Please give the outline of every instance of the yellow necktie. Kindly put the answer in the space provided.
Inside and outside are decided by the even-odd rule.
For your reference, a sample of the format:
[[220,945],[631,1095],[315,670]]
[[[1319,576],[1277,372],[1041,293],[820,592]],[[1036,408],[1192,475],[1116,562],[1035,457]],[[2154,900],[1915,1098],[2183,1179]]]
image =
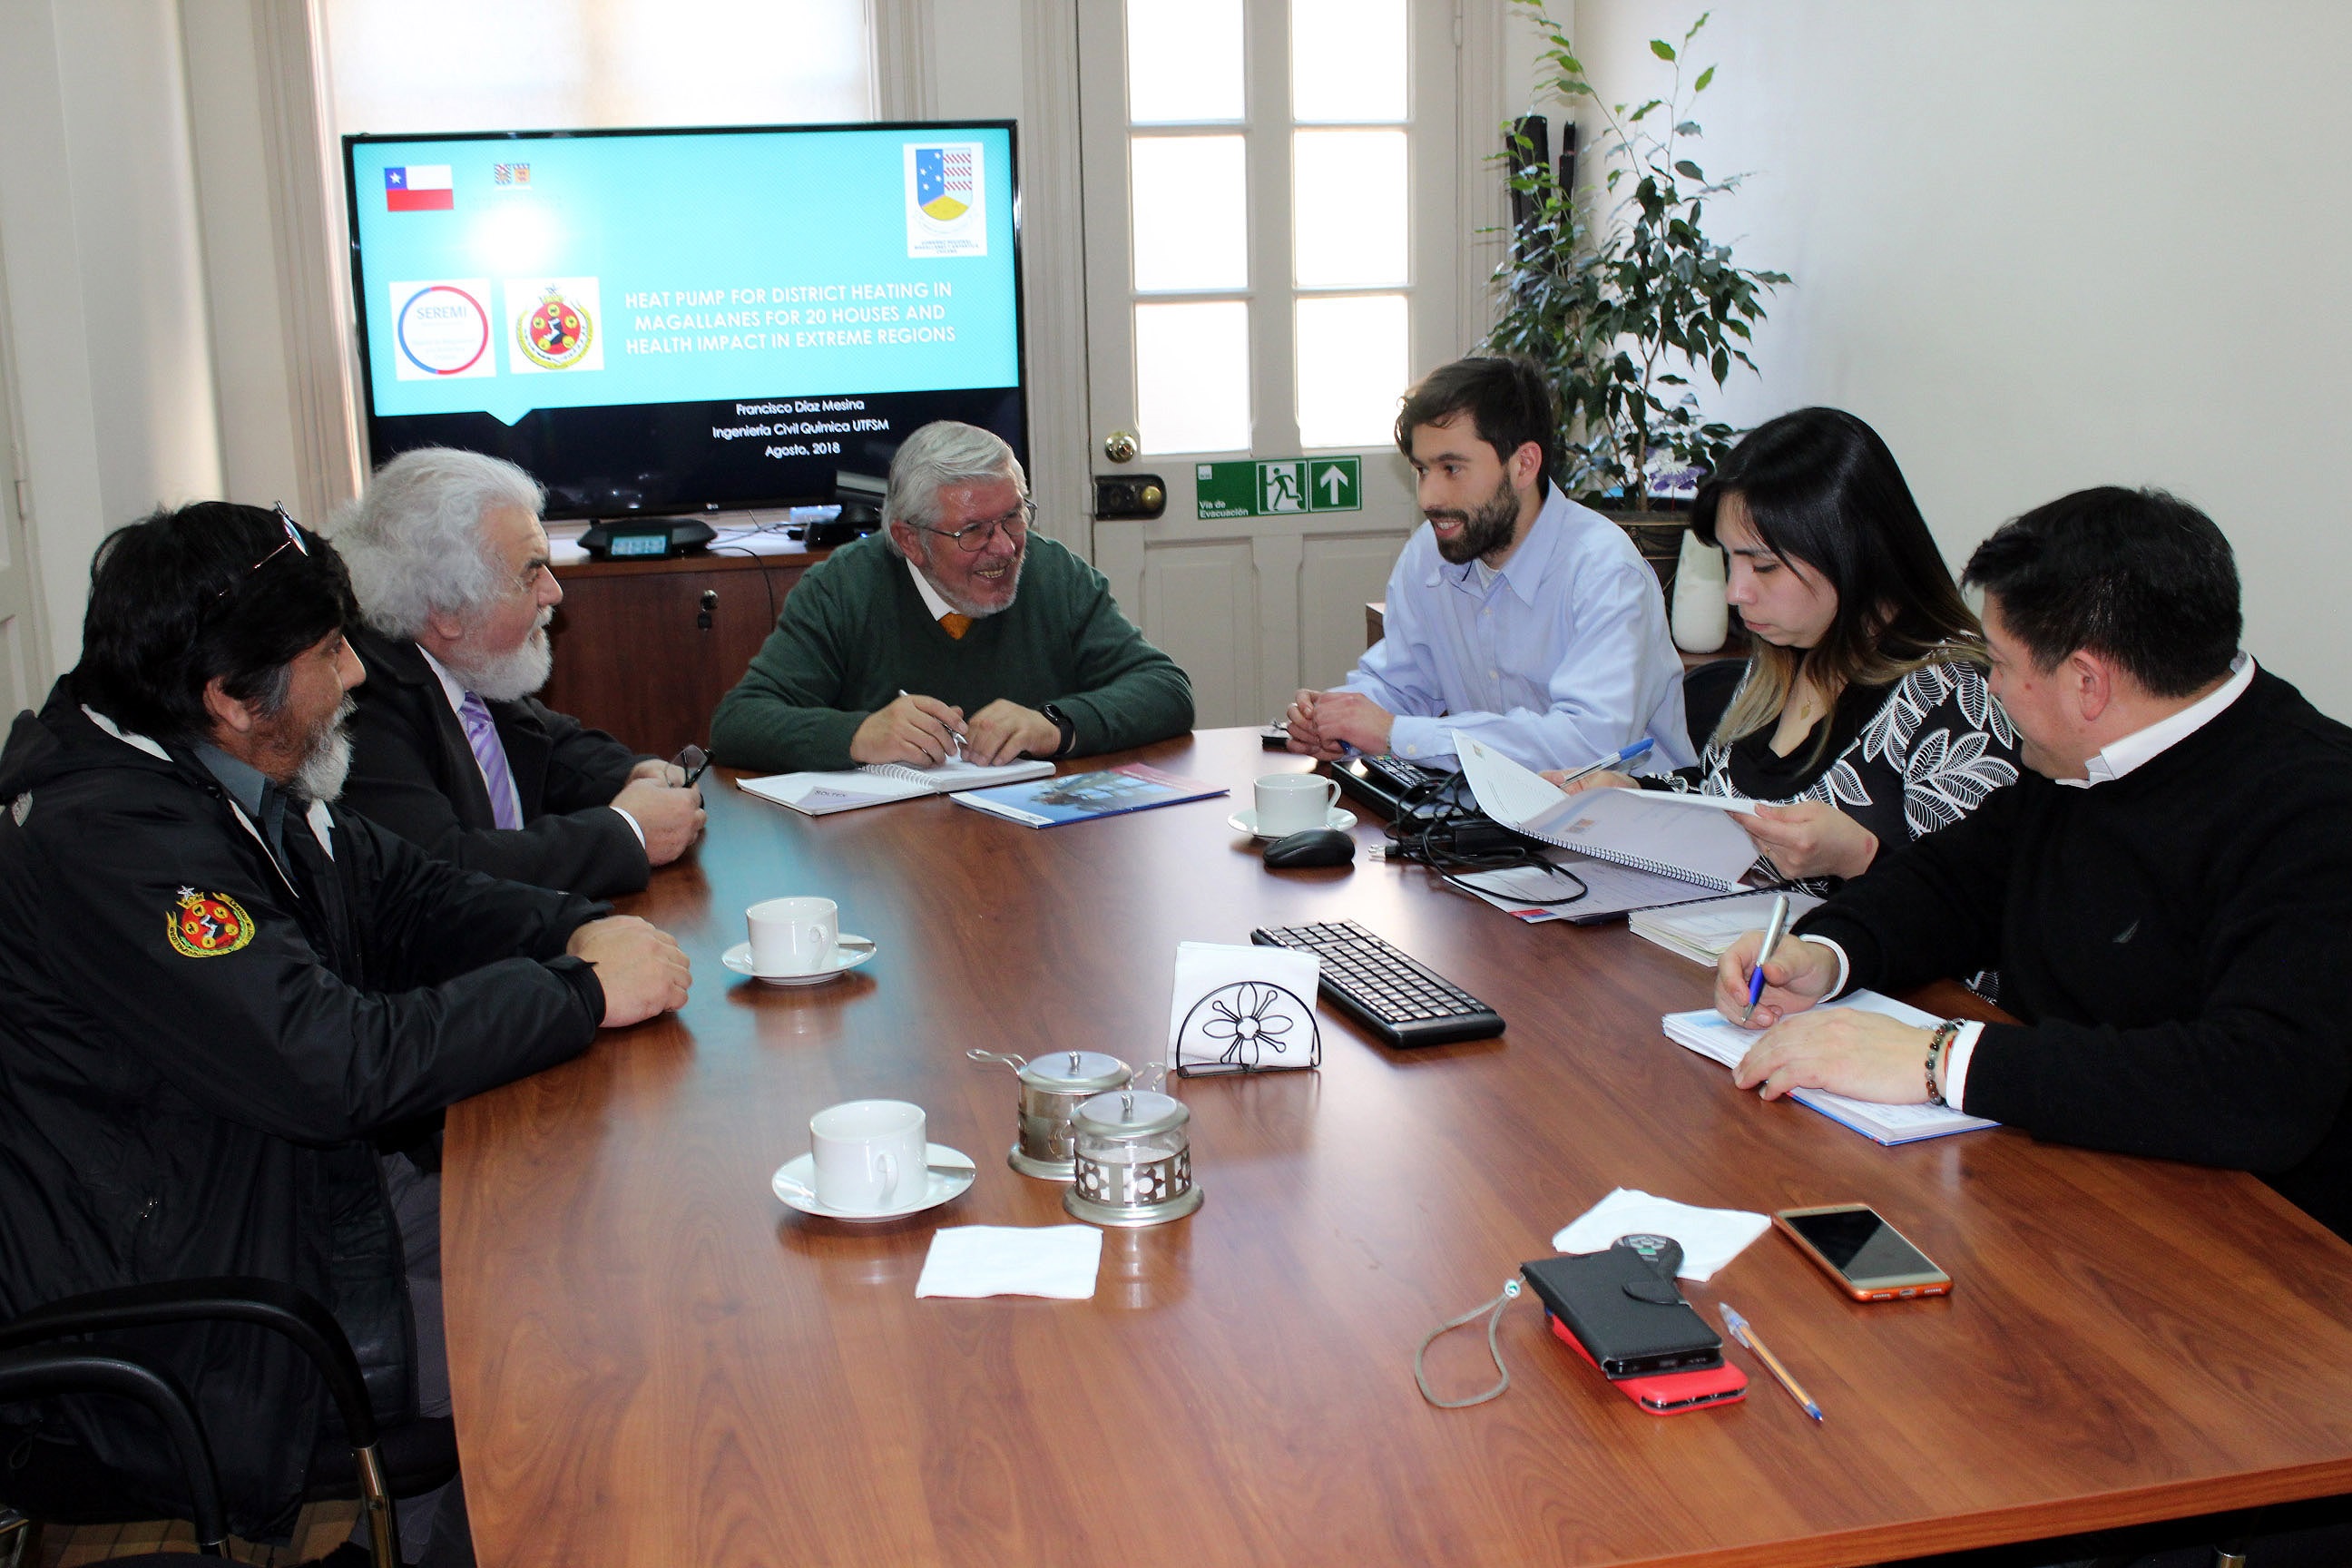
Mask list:
[[972,623],[972,617],[961,613],[950,612],[940,617],[939,624],[952,639],[961,640]]

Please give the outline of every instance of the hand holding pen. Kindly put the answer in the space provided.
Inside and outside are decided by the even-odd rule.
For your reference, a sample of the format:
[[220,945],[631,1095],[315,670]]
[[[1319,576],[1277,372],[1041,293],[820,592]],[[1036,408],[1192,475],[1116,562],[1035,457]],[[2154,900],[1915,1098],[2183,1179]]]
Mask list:
[[1570,787],[1581,781],[1592,779],[1591,787],[1612,786],[1622,787],[1619,779],[1631,785],[1633,780],[1617,771],[1650,752],[1654,743],[1653,739],[1646,737],[1595,762],[1572,771],[1543,771],[1539,776],[1568,793],[1577,793]]
[[1786,893],[1775,897],[1761,942],[1750,972],[1746,1006],[1741,1012],[1738,1022],[1746,1026],[1750,1020],[1766,985],[1765,965],[1786,933],[1790,921],[1790,902]]

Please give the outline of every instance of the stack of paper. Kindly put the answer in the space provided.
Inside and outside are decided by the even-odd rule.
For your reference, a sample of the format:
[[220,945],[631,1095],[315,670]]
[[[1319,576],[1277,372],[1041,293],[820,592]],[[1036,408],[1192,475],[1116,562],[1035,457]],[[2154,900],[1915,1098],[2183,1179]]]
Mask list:
[[[1765,891],[1641,910],[1629,916],[1629,926],[1634,934],[1710,968],[1739,936],[1749,931],[1761,931],[1767,926],[1776,892]],[[1822,899],[1792,889],[1787,893],[1792,920],[1821,905]]]
[[1457,731],[1452,736],[1464,775],[1481,810],[1502,826],[1547,844],[1725,891],[1736,890],[1759,855],[1754,842],[1734,818],[1755,814],[1752,800],[1606,787],[1567,795],[1514,760]]
[[[1788,1097],[1887,1146],[1999,1125],[1991,1121],[1926,1103],[1888,1104],[1863,1101],[1819,1089],[1796,1089]],[[1668,1015],[1662,1021],[1665,1035],[1676,1043],[1729,1067],[1736,1067],[1760,1036],[1730,1022],[1715,1009]],[[1857,991],[1826,1007],[1849,1007],[1880,1013],[1918,1027],[1932,1028],[1939,1020],[1918,1009],[1870,991]]]

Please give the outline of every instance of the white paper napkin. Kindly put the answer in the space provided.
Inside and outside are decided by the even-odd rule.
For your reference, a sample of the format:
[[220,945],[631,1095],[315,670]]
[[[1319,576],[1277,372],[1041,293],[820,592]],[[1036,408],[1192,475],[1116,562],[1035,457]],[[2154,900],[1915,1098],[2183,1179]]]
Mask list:
[[[1266,1069],[1311,1066],[1319,961],[1312,952],[1258,945],[1183,942],[1179,944],[1174,971],[1168,1056],[1171,1070],[1185,1063],[1216,1063],[1230,1047],[1237,1066]],[[1219,994],[1229,1014],[1239,1012],[1252,1024],[1251,1039],[1237,1039],[1234,1018],[1216,1019],[1212,1002],[1189,1037],[1184,1032],[1185,1021],[1204,1000]],[[1255,1032],[1270,1022],[1277,1026],[1260,1039]],[[1281,996],[1265,990],[1278,987]]]
[[1672,1237],[1685,1249],[1679,1277],[1702,1283],[1735,1258],[1769,1226],[1767,1215],[1746,1211],[1695,1207],[1637,1190],[1617,1188],[1552,1237],[1555,1249],[1567,1254],[1603,1251],[1622,1236],[1646,1233]]
[[971,1298],[1012,1294],[1069,1300],[1088,1300],[1095,1292],[1103,1233],[1091,1226],[1073,1224],[1042,1227],[970,1226],[936,1230],[916,1289],[916,1296]]

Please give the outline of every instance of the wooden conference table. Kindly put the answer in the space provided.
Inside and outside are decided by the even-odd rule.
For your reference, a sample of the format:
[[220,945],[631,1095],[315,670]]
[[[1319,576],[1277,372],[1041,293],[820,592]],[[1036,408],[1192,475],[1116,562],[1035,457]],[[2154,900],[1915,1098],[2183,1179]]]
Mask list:
[[[2352,1490],[2352,1252],[2249,1176],[2044,1146],[2004,1129],[1887,1150],[1791,1103],[1764,1104],[1659,1034],[1659,1015],[1706,1002],[1706,972],[1615,927],[1523,926],[1402,866],[1271,874],[1226,820],[1260,772],[1301,765],[1232,730],[1147,749],[1149,761],[1231,785],[1234,796],[1037,833],[938,799],[807,820],[709,779],[709,837],[627,906],[676,931],[696,963],[694,996],[680,1016],[604,1038],[582,1059],[459,1106],[449,1117],[444,1236],[457,1418],[475,1534],[485,1564],[1622,1563],[1843,1564]],[[1177,942],[1244,940],[1252,925],[1354,917],[1493,1003],[1510,1024],[1498,1041],[1391,1053],[1327,1011],[1320,1071],[1185,1082],[1202,1209],[1185,1221],[1108,1236],[1092,1301],[917,1300],[913,1285],[938,1226],[1061,1224],[1060,1189],[1008,1170],[1017,1084],[962,1053],[1090,1047],[1139,1064],[1163,1053]],[[1828,1417],[1812,1425],[1745,1352],[1746,1404],[1664,1418],[1643,1414],[1546,1336],[1531,1295],[1503,1316],[1509,1393],[1473,1410],[1429,1408],[1411,1377],[1415,1342],[1549,1250],[1551,1233],[1616,1186],[1747,1210],[1861,1199],[1876,1205],[1956,1278],[1950,1300],[1856,1306],[1769,1234],[1690,1296],[1706,1311],[1727,1296],[1810,1386]],[[977,1184],[942,1210],[873,1227],[804,1218],[771,1195],[770,1173],[805,1149],[812,1111],[861,1095],[924,1104],[932,1137],[977,1159]],[[793,991],[740,981],[719,963],[752,900],[824,892],[880,953],[840,983]],[[1466,1394],[1492,1380],[1477,1331],[1460,1330],[1431,1356],[1442,1389]]]

